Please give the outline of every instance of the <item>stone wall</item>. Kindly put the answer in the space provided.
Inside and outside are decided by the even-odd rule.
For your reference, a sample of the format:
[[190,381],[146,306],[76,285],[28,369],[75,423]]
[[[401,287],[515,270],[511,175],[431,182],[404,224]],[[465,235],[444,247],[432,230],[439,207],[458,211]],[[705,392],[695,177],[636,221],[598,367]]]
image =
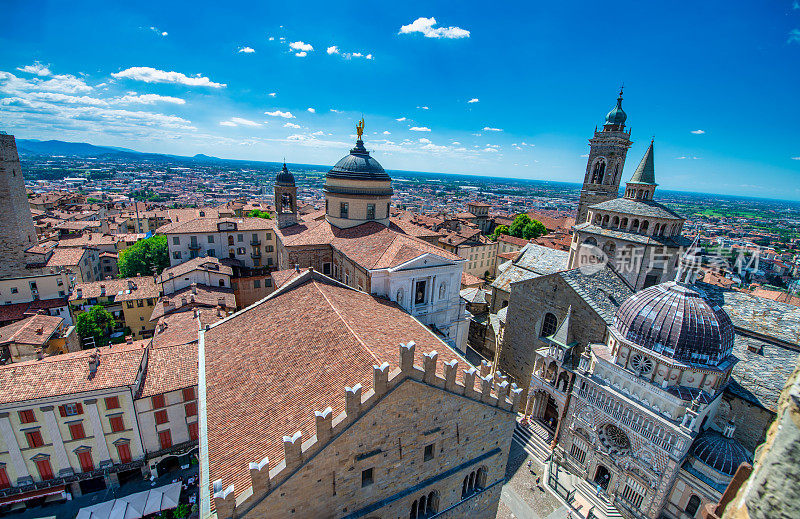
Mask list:
[[724,430],[725,425],[732,420],[735,424],[734,439],[738,440],[749,452],[754,452],[759,445],[764,442],[768,430],[775,417],[773,412],[751,403],[727,391],[723,394],[720,406],[715,417],[715,422],[720,430]]
[[500,355],[498,361],[498,369],[510,377],[521,387],[527,390],[534,365],[534,350],[547,345],[540,337],[544,315],[549,312],[555,315],[559,323],[564,319],[570,306],[572,307],[572,316],[570,322],[572,337],[579,345],[578,350],[584,348],[588,343],[604,341],[606,333],[606,323],[600,317],[557,273],[524,281],[512,285],[503,343],[500,347]]
[[0,264],[0,277],[26,274],[26,266],[25,249],[37,244],[37,238],[26,193],[22,171],[18,156],[14,137],[10,135],[0,134],[0,199],[2,203],[0,207],[0,256],[3,260]]
[[[289,477],[271,488],[253,489],[252,498],[247,490],[237,501],[236,517],[292,518],[297,517],[408,517],[413,503],[423,496],[436,495],[437,511],[445,517],[495,518],[512,435],[515,425],[515,414],[508,409],[497,407],[497,400],[469,390],[479,400],[430,385],[449,384],[440,379],[428,380],[428,384],[410,377],[393,386],[390,379],[387,394],[350,424],[334,421],[331,441],[315,452],[304,444],[303,461]],[[464,480],[480,470],[483,474],[481,484],[485,490],[463,495]],[[216,497],[215,502],[219,517],[228,517],[227,500]],[[273,477],[287,469],[285,459],[269,473]],[[372,484],[364,484],[364,472],[372,469]],[[251,466],[251,475],[259,482],[259,473]],[[432,446],[432,457],[425,459],[427,446]],[[290,460],[289,470],[298,462]]]
[[739,489],[734,500],[726,506],[723,518],[728,519],[762,519],[793,518],[800,517],[800,363],[789,378],[779,401],[777,418],[768,431],[766,442],[760,447],[755,460],[753,472]]

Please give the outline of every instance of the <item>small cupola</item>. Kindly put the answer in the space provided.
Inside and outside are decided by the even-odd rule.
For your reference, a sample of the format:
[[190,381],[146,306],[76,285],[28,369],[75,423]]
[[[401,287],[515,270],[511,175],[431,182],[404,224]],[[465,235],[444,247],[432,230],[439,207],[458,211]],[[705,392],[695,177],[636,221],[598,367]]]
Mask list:
[[645,154],[630,180],[626,184],[626,186],[624,198],[628,199],[648,201],[653,199],[654,191],[658,184],[655,182],[654,167],[654,141],[652,140]]

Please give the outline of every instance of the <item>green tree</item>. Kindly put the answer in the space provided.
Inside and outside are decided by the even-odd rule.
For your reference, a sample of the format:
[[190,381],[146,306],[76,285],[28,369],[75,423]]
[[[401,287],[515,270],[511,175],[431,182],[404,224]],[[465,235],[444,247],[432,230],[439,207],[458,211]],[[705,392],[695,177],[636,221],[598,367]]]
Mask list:
[[513,221],[512,224],[509,228],[509,235],[516,237],[523,238],[523,229],[532,221],[527,214],[522,213],[516,216]]
[[508,235],[510,234],[509,227],[506,225],[498,225],[494,230],[492,236],[491,236],[493,240],[497,240],[500,235]]
[[115,323],[113,316],[105,308],[100,305],[95,305],[86,312],[81,313],[77,316],[76,331],[82,340],[93,337],[96,345],[100,346],[108,342],[106,331]]
[[534,239],[546,234],[547,230],[542,223],[536,220],[531,220],[522,230],[522,237],[527,240]]
[[138,241],[135,244],[119,253],[118,266],[121,277],[132,277],[140,274],[144,276],[153,274],[153,268],[158,275],[165,268],[169,266],[169,260],[167,240],[166,236],[161,235],[157,235],[146,239]]
[[262,211],[257,209],[253,209],[247,213],[248,218],[249,217],[255,217],[265,219],[272,219],[272,215],[267,211]]

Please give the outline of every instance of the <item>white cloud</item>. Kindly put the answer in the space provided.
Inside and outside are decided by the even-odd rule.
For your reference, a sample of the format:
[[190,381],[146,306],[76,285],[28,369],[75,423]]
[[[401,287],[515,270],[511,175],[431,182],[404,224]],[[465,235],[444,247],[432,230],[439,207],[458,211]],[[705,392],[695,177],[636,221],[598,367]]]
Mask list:
[[453,141],[452,144],[452,145],[456,146],[460,146],[461,144],[461,143],[457,141]]
[[261,125],[260,123],[248,119],[237,117],[232,117],[228,120],[220,122],[220,125],[234,127],[239,126],[256,127],[260,127]]
[[399,33],[406,34],[418,32],[429,38],[465,38],[470,36],[470,31],[457,27],[442,27],[434,28],[433,26],[437,24],[436,19],[432,17],[430,18],[420,17],[410,24],[401,26]]
[[706,133],[705,131],[701,129],[696,129],[698,130],[692,130],[690,133],[698,135],[701,135]]
[[426,127],[420,127],[414,126],[409,128],[410,131],[426,132],[430,132],[431,130],[430,128]]
[[390,132],[387,130],[388,131],[384,131],[383,134],[384,135],[389,135],[392,133]]
[[289,119],[295,118],[295,117],[292,113],[288,111],[284,112],[276,110],[277,111],[269,112],[265,112],[265,116],[266,115],[274,117],[279,117]]
[[277,94],[274,92],[272,92],[268,94],[270,97],[276,97]]
[[312,45],[301,41],[297,41],[295,42],[291,42],[289,45],[290,48],[297,51],[303,51],[308,52],[314,50]]
[[368,54],[364,57],[368,60],[372,60],[373,59],[373,55],[372,54]]
[[33,65],[27,65],[23,67],[18,67],[17,70],[39,76],[47,76],[51,75],[51,71],[49,69],[47,65],[42,65],[39,61],[35,61]]
[[156,94],[149,94],[137,95],[133,94],[124,96],[115,101],[122,104],[132,103],[145,104],[153,104],[159,102],[184,105],[186,100],[180,98],[169,96],[164,96]]
[[245,54],[255,53],[255,49],[251,48],[253,47],[246,46],[245,47],[241,47],[238,49],[238,53],[247,53]]
[[797,160],[800,161],[800,156],[796,156],[798,157],[794,157],[790,158],[793,160]]
[[146,82],[147,83],[167,83],[180,84],[188,86],[201,86],[215,88],[224,88],[227,84],[217,83],[212,81],[208,78],[200,75],[192,76],[187,76],[182,73],[171,71],[165,71],[149,67],[131,67],[120,72],[110,74],[115,78],[123,78]]
[[427,106],[417,106],[418,109],[427,110],[429,110],[429,107]]
[[481,151],[486,152],[495,153],[499,151],[497,148],[492,147],[489,147],[485,148]]
[[275,38],[271,36],[267,39],[270,41],[274,41]]
[[483,128],[483,131],[502,132],[503,130],[499,128],[488,127],[488,126]]
[[290,122],[288,122],[284,124],[284,127],[288,128],[292,128],[297,129],[301,128],[301,126]]
[[331,112],[339,114],[337,113],[343,113],[343,111],[335,109],[330,109]]
[[401,118],[397,118],[396,121],[401,122],[405,121],[408,119],[405,117],[399,117]]
[[305,51],[301,51],[296,53],[295,52],[295,56],[300,57],[305,57],[309,54]]
[[587,154],[583,154],[579,156],[582,158],[587,158],[590,156]]
[[307,107],[307,111],[310,113],[316,113],[316,111],[313,107],[309,107],[308,109]]
[[468,104],[477,103],[479,102],[479,99],[477,98],[473,98],[468,101]]
[[328,47],[326,51],[329,55],[335,54],[339,54],[340,51],[339,50],[338,46],[334,45],[329,47]]
[[168,36],[168,32],[160,30],[156,27],[153,26],[149,27],[150,30],[151,31],[163,37],[164,37]]
[[66,74],[62,75],[55,75],[46,80],[36,77],[29,79],[18,78],[13,74],[4,71],[0,71],[0,92],[13,94],[30,91],[46,91],[73,94],[81,92],[87,92],[93,90],[92,86],[87,85],[83,79],[75,76]]
[[426,144],[433,142],[426,138],[420,138],[418,141],[419,143]]

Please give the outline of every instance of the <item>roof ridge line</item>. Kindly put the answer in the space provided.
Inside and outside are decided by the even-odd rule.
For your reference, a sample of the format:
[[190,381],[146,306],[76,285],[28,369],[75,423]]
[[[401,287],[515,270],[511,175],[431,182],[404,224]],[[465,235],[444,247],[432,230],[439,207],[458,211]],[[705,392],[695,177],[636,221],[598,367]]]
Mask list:
[[369,354],[380,364],[381,360],[377,356],[352,328],[342,315],[334,304],[320,288],[318,285],[316,280],[312,279],[311,281],[316,290],[319,292],[348,330]]

